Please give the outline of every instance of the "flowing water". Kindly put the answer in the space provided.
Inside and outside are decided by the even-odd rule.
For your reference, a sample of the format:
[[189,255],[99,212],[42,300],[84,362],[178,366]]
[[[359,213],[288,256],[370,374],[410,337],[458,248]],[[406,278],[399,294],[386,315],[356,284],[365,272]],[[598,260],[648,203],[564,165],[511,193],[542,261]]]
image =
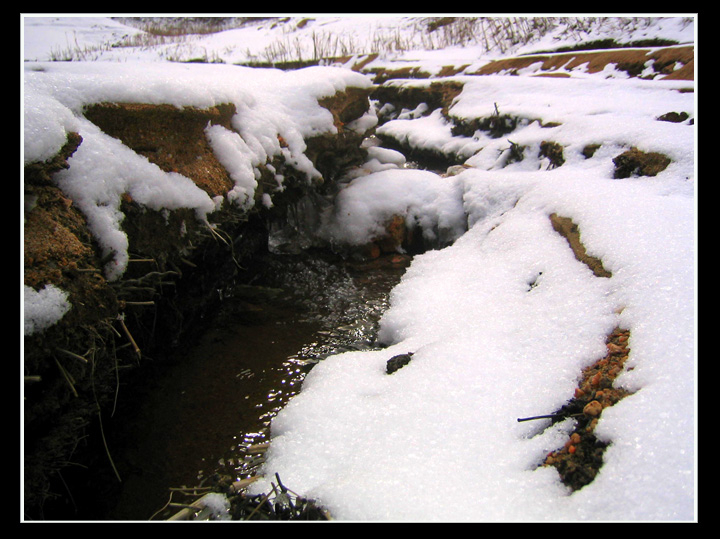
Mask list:
[[211,326],[162,379],[145,404],[133,435],[134,441],[124,452],[125,474],[119,502],[108,518],[122,520],[146,520],[168,501],[170,487],[210,485],[221,477],[231,481],[252,476],[260,464],[258,456],[247,451],[249,446],[269,441],[271,420],[300,388],[303,379],[313,365],[330,355],[345,351],[375,348],[378,322],[388,305],[389,290],[399,281],[410,258],[394,254],[369,263],[350,263],[326,254],[299,255],[268,255],[261,263],[262,270],[253,276],[249,284],[231,285],[219,292],[224,296],[223,306]]

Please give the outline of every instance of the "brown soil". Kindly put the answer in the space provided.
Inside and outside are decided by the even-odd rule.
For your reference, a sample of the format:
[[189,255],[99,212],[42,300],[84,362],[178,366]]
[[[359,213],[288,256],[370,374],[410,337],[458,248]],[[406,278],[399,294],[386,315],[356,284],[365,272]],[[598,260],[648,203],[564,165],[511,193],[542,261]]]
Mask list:
[[221,125],[232,131],[231,119],[236,113],[234,105],[220,105],[205,109],[190,107],[179,108],[171,105],[157,105],[122,103],[101,103],[88,106],[84,112],[85,117],[107,134],[120,140],[128,147],[168,172],[177,172],[191,179],[212,197],[225,194],[233,187],[233,182],[224,168],[216,158],[204,133],[207,124]]
[[631,393],[623,389],[613,387],[614,380],[622,371],[629,354],[628,341],[630,337],[630,331],[617,328],[607,337],[607,355],[582,371],[582,377],[572,399],[556,413],[553,422],[559,421],[568,417],[574,417],[576,424],[563,447],[548,454],[541,466],[554,466],[558,471],[564,484],[576,491],[593,481],[602,465],[602,456],[608,444],[599,441],[594,434],[594,430],[603,411]]
[[581,261],[589,267],[597,277],[605,277],[609,278],[613,275],[604,268],[600,259],[587,254],[585,246],[581,243],[579,227],[569,218],[560,216],[554,213],[549,216],[554,230],[564,237],[568,242],[577,260]]
[[[573,490],[577,490],[593,481],[603,463],[602,456],[607,444],[597,439],[593,432],[603,410],[617,402],[629,394],[626,390],[613,387],[614,381],[621,372],[630,352],[628,345],[630,332],[621,328],[616,328],[606,339],[607,354],[598,361],[584,369],[579,383],[573,397],[562,408],[551,415],[553,424],[569,417],[575,418],[576,424],[563,447],[548,454],[542,465],[556,467],[563,482]],[[613,275],[603,267],[602,261],[587,254],[585,247],[582,243],[579,228],[571,219],[553,213],[549,217],[554,229],[567,240],[577,260],[581,261],[591,269],[596,277],[609,278]]]
[[[586,63],[588,73],[600,73],[608,64],[615,64],[617,69],[624,71],[635,78],[642,73],[648,60],[654,60],[653,71],[649,78],[664,75],[664,80],[694,80],[694,45],[653,49],[645,48],[617,48],[602,50],[536,54],[503,59],[492,61],[473,72],[466,72],[468,65],[456,66],[444,66],[438,76],[445,77],[461,73],[467,75],[490,75],[504,72],[515,75],[519,70],[538,62],[543,62],[539,72],[533,76],[554,77],[572,77],[570,73],[564,73]],[[392,79],[426,79],[432,76],[415,65],[401,68],[378,68],[366,71],[374,75],[374,83],[379,84]],[[375,58],[368,58],[362,64],[358,64],[352,68],[363,72],[364,65]],[[564,72],[556,72],[562,68]]]
[[430,73],[422,70],[419,66],[409,66],[405,67],[393,69],[382,68],[370,70],[374,75],[373,83],[380,84],[388,80],[395,79],[427,79],[431,77]]
[[[477,71],[469,74],[478,75],[488,75],[503,72],[514,73],[542,60],[541,70],[546,77],[558,69],[570,70],[587,63],[587,72],[596,73],[601,71],[609,64],[616,64],[617,69],[625,71],[632,76],[638,76],[645,68],[645,63],[651,59],[655,60],[653,66],[654,76],[661,74],[666,75],[663,80],[694,80],[694,46],[672,47],[655,50],[647,49],[613,49],[600,51],[531,55],[504,59],[493,61],[485,65]],[[678,63],[682,64],[681,68],[674,70]]]
[[548,141],[543,141],[540,145],[540,151],[539,153],[540,157],[545,157],[549,159],[550,163],[548,168],[555,168],[560,166],[565,163],[563,147],[559,143]]
[[666,155],[655,152],[642,152],[636,148],[632,148],[612,159],[615,166],[614,178],[618,179],[625,178],[632,176],[648,176],[653,177],[667,168],[671,161]]
[[319,104],[330,111],[333,116],[335,126],[339,131],[343,130],[345,124],[349,123],[361,117],[368,109],[368,97],[371,89],[350,87],[343,91],[319,100]]
[[463,82],[452,81],[439,81],[433,82],[428,85],[408,86],[380,85],[373,90],[371,97],[378,100],[384,104],[390,104],[398,111],[404,108],[412,110],[422,103],[427,104],[430,112],[440,107],[446,117],[449,109],[455,99],[463,90]]

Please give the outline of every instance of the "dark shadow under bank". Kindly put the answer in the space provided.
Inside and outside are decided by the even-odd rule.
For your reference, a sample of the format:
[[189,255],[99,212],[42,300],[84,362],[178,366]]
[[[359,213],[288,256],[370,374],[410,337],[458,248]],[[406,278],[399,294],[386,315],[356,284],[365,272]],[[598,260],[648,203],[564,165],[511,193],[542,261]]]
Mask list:
[[[179,510],[175,507],[159,511],[168,502],[172,489],[180,487],[210,487],[221,491],[236,480],[253,476],[263,459],[247,452],[248,447],[270,441],[270,421],[300,388],[303,379],[311,367],[326,356],[350,350],[372,349],[379,346],[375,341],[378,321],[387,306],[388,293],[400,279],[411,257],[386,254],[375,260],[351,261],[327,251],[313,249],[298,255],[277,255],[265,251],[257,253],[240,273],[222,288],[216,310],[175,346],[156,352],[120,386],[115,414],[103,417],[109,458],[97,458],[90,466],[63,472],[64,487],[68,489],[73,504],[45,504],[45,520],[130,520],[167,519]],[[95,453],[105,455],[105,449],[95,448]]]

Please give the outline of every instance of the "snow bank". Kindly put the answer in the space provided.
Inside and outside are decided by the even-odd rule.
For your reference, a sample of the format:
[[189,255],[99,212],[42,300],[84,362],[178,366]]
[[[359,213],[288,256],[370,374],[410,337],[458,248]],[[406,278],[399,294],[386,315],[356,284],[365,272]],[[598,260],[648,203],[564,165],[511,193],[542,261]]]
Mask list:
[[515,47],[515,54],[528,54],[539,51],[556,50],[561,46],[579,43],[590,43],[595,41],[611,39],[620,44],[626,44],[651,39],[657,39],[673,41],[681,44],[694,43],[695,31],[694,19],[692,15],[687,17],[680,16],[672,17],[606,17],[602,18],[582,17],[577,20],[570,19],[565,23],[559,25],[543,36],[536,40]]
[[[391,297],[391,307],[382,320],[380,337],[390,347],[381,351],[337,355],[315,366],[304,382],[302,390],[273,421],[273,440],[265,469],[279,474],[287,484],[326,505],[337,519],[358,520],[472,521],[692,519],[694,498],[694,360],[693,199],[671,179],[648,182],[577,178],[573,173],[533,179],[510,173],[492,175],[470,169],[454,179],[465,187],[467,207],[474,210],[474,226],[451,247],[418,256]],[[540,434],[540,425],[518,424],[515,418],[554,411],[571,398],[582,368],[605,355],[605,336],[617,325],[631,329],[630,371],[622,375],[618,383],[637,392],[604,413],[596,433],[611,444],[596,482],[570,496],[552,470],[535,468],[548,452],[562,446],[567,423]],[[554,232],[547,216],[554,211],[571,217],[581,228],[585,244],[613,273],[613,279],[598,278],[573,256],[565,240]],[[390,377],[384,373],[385,362],[394,355],[414,351],[412,363]],[[393,173],[383,172],[385,182]]]
[[[695,512],[695,263],[694,130],[690,125],[659,122],[655,117],[672,110],[694,112],[693,95],[677,92],[678,83],[629,80],[565,80],[522,77],[468,79],[450,114],[470,118],[492,114],[496,102],[501,112],[561,124],[550,129],[528,120],[506,138],[492,139],[482,133],[458,140],[438,114],[389,122],[383,130],[406,133],[415,144],[438,150],[475,143],[482,148],[465,162],[473,167],[447,179],[424,171],[390,168],[354,179],[339,195],[331,223],[333,239],[357,244],[372,238],[393,213],[460,236],[452,246],[418,256],[391,295],[391,306],[381,321],[380,338],[389,347],[380,351],[339,354],[319,363],[304,380],[303,389],[272,422],[273,439],[264,471],[327,506],[336,519],[410,521],[693,520]],[[572,397],[582,369],[605,355],[605,338],[616,325],[631,330],[630,359],[616,383],[634,393],[603,413],[595,434],[610,444],[596,481],[571,495],[553,469],[536,468],[548,452],[561,447],[572,425],[571,419],[543,432],[546,422],[517,423],[516,418],[555,411]],[[674,162],[655,178],[614,179],[612,158],[631,146],[669,154]],[[601,259],[613,278],[599,278],[574,257],[566,241],[554,231],[548,217],[552,212],[569,217],[578,225],[588,253]],[[567,162],[551,171],[537,152],[543,139],[563,144]],[[390,376],[384,373],[389,357],[413,351],[412,363]],[[527,146],[524,160],[509,165],[502,157],[509,140]],[[592,159],[582,156],[582,148],[589,143],[603,144]],[[261,481],[252,488],[259,492],[269,487]]]
[[395,216],[404,216],[408,228],[420,227],[426,239],[432,244],[446,244],[455,240],[466,230],[466,222],[462,207],[461,185],[451,180],[444,179],[431,172],[421,170],[393,168],[355,179],[340,192],[335,199],[332,218],[325,223],[321,236],[336,244],[361,245],[384,235],[387,223]]
[[[428,150],[463,160],[469,165],[485,170],[505,168],[511,142],[526,147],[524,160],[512,166],[528,170],[535,170],[549,163],[540,163],[537,157],[541,141],[553,141],[563,146],[565,158],[584,168],[602,165],[607,168],[601,174],[607,176],[612,157],[633,146],[640,150],[664,153],[672,159],[678,175],[689,178],[694,174],[694,138],[686,136],[688,126],[657,121],[657,117],[671,111],[685,111],[692,116],[695,110],[695,94],[678,91],[694,85],[685,81],[648,81],[635,78],[625,80],[607,79],[598,74],[592,78],[568,79],[522,76],[459,76],[446,79],[463,83],[463,90],[448,112],[457,121],[491,117],[497,114],[517,119],[519,125],[512,133],[496,138],[483,131],[477,130],[473,136],[453,136],[450,123],[438,109],[421,118],[402,118],[389,121],[378,128],[378,134],[389,137],[417,149]],[[590,143],[604,146],[598,156],[607,155],[607,159],[587,160],[581,153]],[[423,87],[433,82],[409,80],[395,85]]]
[[[120,196],[126,192],[139,202],[153,209],[192,208],[202,220],[219,205],[187,177],[163,171],[116,140],[106,135],[83,117],[83,107],[92,103],[111,102],[166,104],[204,108],[226,103],[233,103],[238,111],[232,122],[237,134],[218,126],[207,129],[208,140],[236,183],[226,198],[245,210],[253,204],[258,166],[276,155],[283,155],[288,163],[311,179],[320,175],[305,154],[305,138],[336,130],[329,111],[318,104],[318,99],[333,95],[349,86],[365,87],[370,84],[367,78],[352,71],[328,67],[315,67],[288,73],[277,70],[256,70],[234,66],[188,65],[149,63],[114,64],[102,63],[30,63],[24,67],[24,163],[43,161],[56,154],[64,142],[68,131],[78,131],[84,141],[69,160],[70,168],[57,174],[56,179],[87,217],[91,229],[106,254],[115,258],[107,268],[107,276],[113,280],[123,274],[127,261],[127,239],[121,228]],[[288,144],[281,148],[279,136]]]

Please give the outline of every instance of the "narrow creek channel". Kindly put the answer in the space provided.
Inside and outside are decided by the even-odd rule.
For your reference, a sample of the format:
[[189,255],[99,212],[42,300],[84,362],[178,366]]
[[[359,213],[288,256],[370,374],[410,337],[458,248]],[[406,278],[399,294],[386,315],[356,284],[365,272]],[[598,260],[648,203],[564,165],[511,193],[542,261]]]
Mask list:
[[[388,305],[389,292],[400,279],[410,261],[410,256],[388,255],[370,262],[350,262],[325,251],[298,255],[267,255],[260,265],[262,269],[249,284],[231,286],[219,292],[227,295],[210,328],[189,348],[185,350],[141,405],[131,439],[123,449],[120,458],[126,471],[117,502],[105,518],[111,520],[147,520],[167,503],[171,488],[209,485],[223,477],[235,480],[251,476],[260,464],[255,456],[245,453],[248,446],[269,441],[271,420],[300,388],[302,381],[313,365],[330,355],[345,351],[377,348],[376,333],[379,320]],[[154,519],[168,518],[176,510],[160,512]]]

